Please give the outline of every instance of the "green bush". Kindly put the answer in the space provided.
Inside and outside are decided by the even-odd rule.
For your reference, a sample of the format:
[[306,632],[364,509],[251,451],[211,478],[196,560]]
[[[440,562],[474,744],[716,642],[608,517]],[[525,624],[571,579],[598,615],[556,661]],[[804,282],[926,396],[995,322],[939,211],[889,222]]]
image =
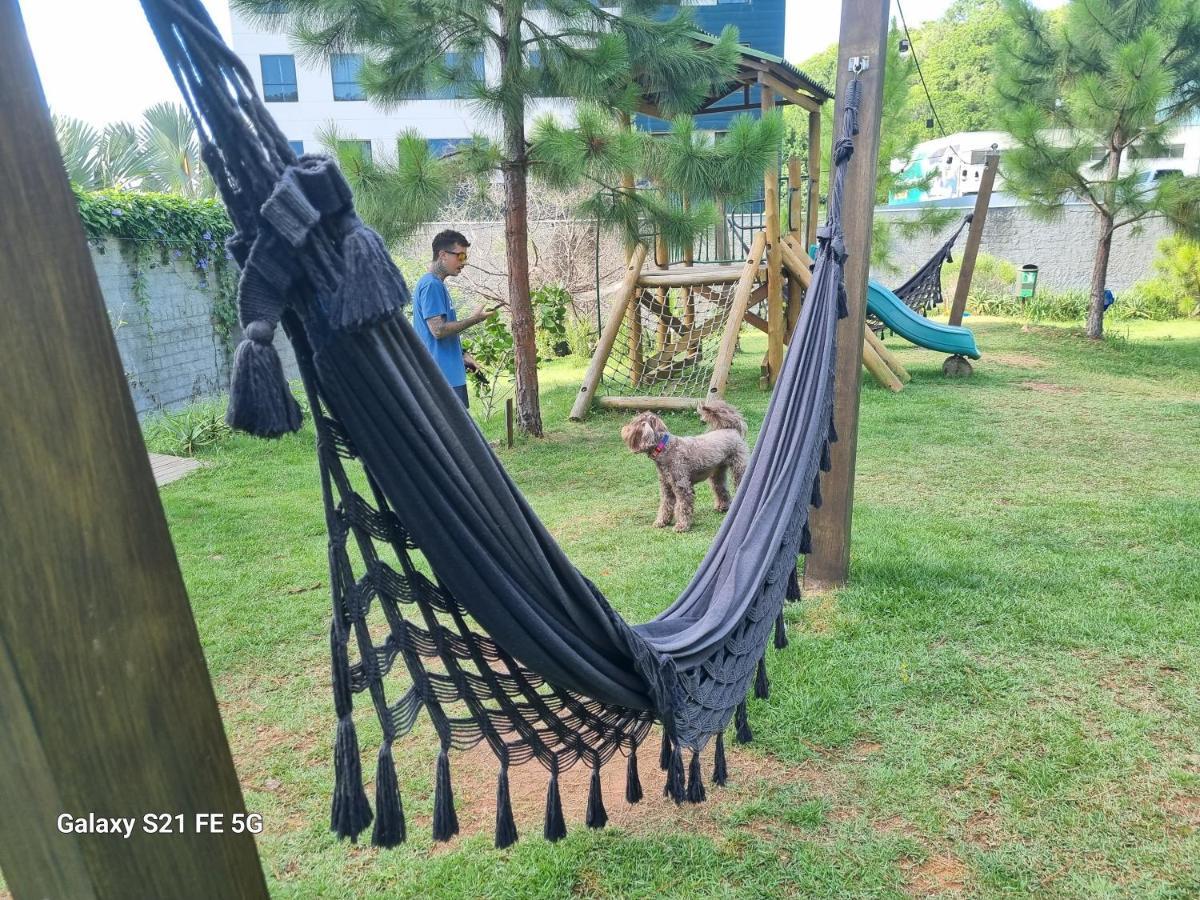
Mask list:
[[[975,314],[1009,316],[1021,315],[1015,294],[1016,268],[1011,262],[981,252],[977,258],[970,291],[967,302],[967,310]],[[945,265],[943,279],[944,288],[948,300],[959,277],[960,263],[956,260]]]
[[1186,315],[1186,301],[1174,286],[1162,277],[1155,277],[1137,283],[1130,288],[1117,294],[1114,304],[1110,307],[1108,315],[1114,319],[1123,320],[1138,319],[1162,321]]
[[568,355],[571,351],[567,329],[567,312],[572,303],[570,293],[561,284],[547,284],[531,290],[531,300],[534,308],[536,341],[540,355],[544,357],[560,357]]
[[147,420],[143,425],[144,438],[150,451],[175,456],[193,457],[203,450],[216,446],[233,433],[224,420],[227,401],[222,399],[201,402],[174,412],[163,412]]

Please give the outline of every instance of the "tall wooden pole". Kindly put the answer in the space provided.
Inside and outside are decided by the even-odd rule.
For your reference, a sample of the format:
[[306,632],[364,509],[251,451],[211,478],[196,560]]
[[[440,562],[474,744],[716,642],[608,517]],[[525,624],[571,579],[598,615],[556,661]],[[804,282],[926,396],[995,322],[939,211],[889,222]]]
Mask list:
[[[778,156],[772,153],[764,179],[764,214],[767,245],[768,321],[768,384],[773,387],[781,370],[784,352],[784,339],[786,323],[783,301],[782,279],[781,232],[779,209],[779,179],[780,169]],[[775,91],[760,80],[759,84],[761,108],[764,117],[775,110]]]
[[832,446],[832,470],[822,477],[823,504],[810,518],[813,550],[805,565],[805,586],[816,591],[844,584],[848,578],[862,359],[864,340],[867,284],[870,254],[888,25],[888,0],[844,0],[842,7],[835,117],[835,137],[840,136],[843,106],[852,79],[851,58],[867,59],[867,67],[859,76],[862,88],[855,151],[849,165],[843,198],[842,215],[848,252],[845,274],[849,315],[838,323],[834,421],[839,440]]
[[[793,155],[787,160],[789,197],[789,235],[797,240],[801,240],[803,233],[802,223],[801,178],[801,160]],[[789,340],[800,314],[802,289],[798,277],[793,274],[788,278],[788,298],[786,308],[786,323],[785,340]]]
[[986,159],[972,218],[963,252],[960,269],[949,317],[949,325],[961,326],[966,301],[973,278],[973,274],[998,166],[999,154],[994,146]]
[[[627,325],[631,368],[630,376],[632,384],[636,387],[640,382],[643,372],[642,339],[642,325],[640,303],[634,302],[627,307],[628,321]],[[622,191],[631,198],[636,188],[634,174],[631,170],[624,170],[621,176]],[[619,116],[620,128],[626,132],[632,132],[632,121],[629,113],[623,111]],[[638,244],[627,241],[626,249],[627,264],[632,258]],[[576,417],[573,411],[572,418]]]
[[808,151],[809,149],[808,164],[809,179],[808,188],[806,228],[804,248],[807,252],[816,239],[820,201],[820,184],[822,153],[821,140],[821,114],[819,110],[809,112]]
[[[251,833],[233,833],[232,817],[246,811],[190,607],[77,210],[66,178],[16,0],[0,0],[0,193],[6,204],[0,219],[0,405],[5,419],[0,431],[0,556],[5,568],[0,590],[0,867],[15,897],[267,897],[266,886]],[[91,815],[134,819],[129,835],[80,833],[68,824]],[[170,814],[174,834],[147,834],[144,815]],[[197,813],[222,813],[222,834],[198,830]]]

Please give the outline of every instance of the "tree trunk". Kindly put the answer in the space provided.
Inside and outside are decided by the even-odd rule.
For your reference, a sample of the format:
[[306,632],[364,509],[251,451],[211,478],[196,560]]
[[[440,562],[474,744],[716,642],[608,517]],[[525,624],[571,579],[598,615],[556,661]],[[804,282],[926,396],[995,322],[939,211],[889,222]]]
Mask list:
[[1112,228],[1113,218],[1108,212],[1099,213],[1100,227],[1099,239],[1091,279],[1091,294],[1086,326],[1086,336],[1097,341],[1103,337],[1104,292],[1111,250],[1113,232]]
[[[516,374],[517,426],[525,433],[538,437],[543,435],[540,407],[534,319],[530,294],[527,207],[527,162],[524,125],[524,99],[504,112],[505,159],[502,165],[505,195],[505,227],[508,288]],[[521,75],[520,35],[521,4],[511,3],[504,14],[500,48],[502,81],[514,85]]]

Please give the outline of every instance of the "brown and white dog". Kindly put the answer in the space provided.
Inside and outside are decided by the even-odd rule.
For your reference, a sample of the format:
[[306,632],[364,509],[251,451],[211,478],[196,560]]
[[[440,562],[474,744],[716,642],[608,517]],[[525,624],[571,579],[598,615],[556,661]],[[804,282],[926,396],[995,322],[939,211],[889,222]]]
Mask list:
[[736,489],[746,468],[749,452],[745,439],[746,423],[739,411],[723,400],[710,400],[699,405],[697,414],[710,427],[706,433],[695,436],[676,436],[670,434],[664,421],[657,415],[649,411],[640,413],[622,428],[621,436],[631,452],[648,454],[658,468],[660,487],[660,505],[654,527],[664,527],[674,521],[674,531],[683,533],[691,528],[694,508],[694,484],[709,479],[716,498],[715,507],[720,513],[729,509],[730,497],[726,484],[726,473],[730,472]]

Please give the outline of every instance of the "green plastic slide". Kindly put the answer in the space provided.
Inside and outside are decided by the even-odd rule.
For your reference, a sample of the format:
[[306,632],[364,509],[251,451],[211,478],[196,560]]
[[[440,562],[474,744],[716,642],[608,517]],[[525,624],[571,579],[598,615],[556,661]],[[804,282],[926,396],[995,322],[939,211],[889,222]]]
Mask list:
[[971,331],[966,328],[935,323],[913,311],[889,289],[872,280],[869,284],[868,299],[868,311],[883,322],[891,330],[912,343],[928,349],[977,359],[981,356]]

